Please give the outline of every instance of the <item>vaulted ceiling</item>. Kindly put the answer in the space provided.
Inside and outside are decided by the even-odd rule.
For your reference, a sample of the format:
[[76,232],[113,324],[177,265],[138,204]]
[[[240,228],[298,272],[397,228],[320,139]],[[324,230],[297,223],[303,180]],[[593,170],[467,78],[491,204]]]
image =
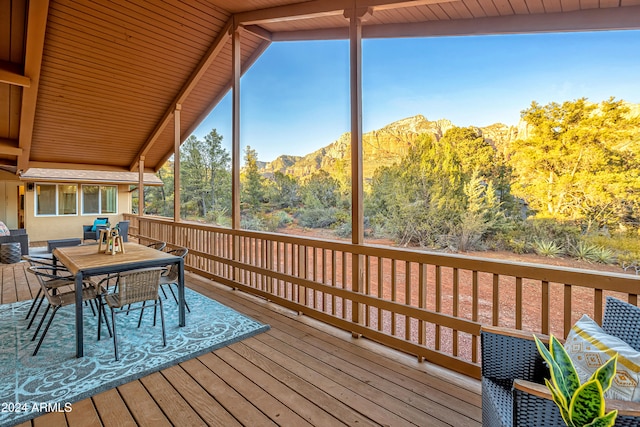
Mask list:
[[0,168],[16,173],[33,168],[94,169],[134,171],[143,156],[145,168],[157,171],[173,152],[175,144],[174,113],[180,107],[180,138],[185,140],[230,89],[233,77],[232,68],[231,35],[236,26],[240,29],[242,71],[246,71],[273,41],[294,40],[347,39],[349,27],[344,11],[354,7],[368,11],[362,30],[363,37],[410,37],[626,29],[640,29],[640,0],[305,0],[0,0]]

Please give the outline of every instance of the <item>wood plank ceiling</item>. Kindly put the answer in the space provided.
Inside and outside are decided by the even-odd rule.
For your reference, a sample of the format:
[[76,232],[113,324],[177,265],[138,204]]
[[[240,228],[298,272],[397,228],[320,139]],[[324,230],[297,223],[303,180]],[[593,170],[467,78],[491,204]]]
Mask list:
[[496,34],[521,32],[640,29],[640,0],[313,0],[309,1],[283,0],[111,0],[0,0],[0,168],[17,173],[33,167],[135,171],[141,155],[147,168],[156,172],[174,151],[173,113],[177,105],[181,105],[181,136],[184,141],[230,89],[232,80],[231,33],[235,24],[240,26],[243,73],[273,41],[348,38],[348,20],[344,18],[344,9],[355,5],[369,10],[363,26],[363,37],[388,37]]

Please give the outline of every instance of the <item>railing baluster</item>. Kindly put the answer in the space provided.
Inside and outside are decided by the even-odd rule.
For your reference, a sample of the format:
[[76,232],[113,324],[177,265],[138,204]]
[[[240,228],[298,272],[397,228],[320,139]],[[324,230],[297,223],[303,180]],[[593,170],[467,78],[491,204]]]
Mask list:
[[[427,305],[426,303],[427,295],[427,284],[428,276],[427,274],[428,270],[426,264],[419,264],[419,289],[418,304],[419,308],[426,309]],[[418,320],[418,343],[424,346],[426,343],[426,322],[423,320]],[[420,361],[423,361],[423,357],[419,357]]]
[[541,281],[542,288],[541,307],[541,332],[548,335],[550,330],[549,313],[550,315],[550,286],[548,281]]
[[[342,276],[341,285],[342,289],[351,289],[348,285],[348,280],[350,280],[348,277],[347,270],[348,266],[347,261],[347,254],[344,250],[342,253]],[[341,297],[342,315],[343,320],[348,318],[347,311],[347,301]]]
[[594,319],[598,324],[602,324],[603,308],[603,301],[604,301],[602,289],[594,289]]
[[[384,291],[383,286],[384,280],[384,276],[383,274],[384,270],[383,266],[384,266],[385,259],[381,257],[378,257],[378,298],[384,299]],[[378,308],[378,331],[383,331],[383,310],[380,308]]]
[[564,316],[563,333],[563,337],[566,337],[572,325],[572,286],[569,284],[564,284]]
[[[331,257],[332,261],[331,266],[332,285],[333,287],[337,287],[336,282],[337,271],[336,270],[336,251],[332,249],[331,253]],[[332,294],[331,301],[332,301],[331,314],[335,316],[336,314],[336,298],[335,294]]]
[[[479,314],[479,288],[478,271],[474,270],[472,272],[472,321],[477,322]],[[472,338],[472,360],[474,363],[478,362],[478,357],[480,348],[479,343],[479,337],[474,335]]]
[[[327,263],[326,250],[322,248],[322,283],[327,284],[327,279],[325,278],[329,275],[326,273]],[[327,313],[328,312],[327,301],[329,300],[326,295],[326,294],[323,293],[323,312]]]
[[[365,259],[364,274],[364,283],[365,289],[362,291],[367,295],[371,295],[371,260],[368,254],[363,258]],[[371,319],[370,306],[367,304],[363,306],[365,310],[365,324],[370,327],[371,325],[370,321]]]
[[[435,268],[435,312],[440,313],[441,311],[442,284],[442,269],[440,265],[436,265]],[[441,341],[441,328],[439,324],[436,324],[435,329],[435,349],[440,351]]]
[[[405,304],[409,306],[412,305],[412,295],[411,272],[411,265],[409,261],[405,261]],[[409,341],[411,340],[411,319],[409,315],[405,315],[405,339]]]
[[[396,303],[397,300],[397,275],[396,260],[391,259],[391,300]],[[395,336],[397,334],[396,325],[396,313],[391,312],[391,334]]]
[[[453,268],[453,276],[452,309],[452,315],[456,317],[458,316],[459,284],[459,268]],[[452,354],[457,357],[459,353],[458,344],[458,331],[454,329],[452,332]]]
[[499,326],[499,306],[500,302],[499,293],[499,274],[493,274],[493,305],[492,310],[493,308],[492,321],[494,326]]
[[522,320],[523,314],[522,310],[523,302],[522,297],[523,299],[522,278],[520,277],[516,277],[515,287],[516,295],[516,300],[515,325],[516,329],[522,329]]

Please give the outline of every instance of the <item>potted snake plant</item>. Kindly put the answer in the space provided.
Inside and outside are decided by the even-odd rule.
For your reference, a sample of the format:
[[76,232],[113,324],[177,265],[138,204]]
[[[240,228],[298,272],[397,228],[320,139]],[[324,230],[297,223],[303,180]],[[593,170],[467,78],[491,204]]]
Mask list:
[[551,378],[545,380],[546,386],[550,391],[554,401],[559,408],[563,419],[568,427],[608,427],[614,425],[617,415],[617,409],[605,414],[605,404],[604,393],[609,389],[616,371],[617,361],[617,354],[600,367],[585,383],[581,383],[573,363],[561,343],[552,334],[548,349],[538,338],[534,336],[535,341],[539,352],[549,367]]

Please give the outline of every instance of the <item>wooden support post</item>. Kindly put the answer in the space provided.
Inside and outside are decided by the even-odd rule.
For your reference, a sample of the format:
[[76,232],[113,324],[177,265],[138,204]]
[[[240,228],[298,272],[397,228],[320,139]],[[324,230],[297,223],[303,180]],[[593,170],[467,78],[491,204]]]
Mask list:
[[[232,49],[232,65],[233,69],[232,86],[232,228],[235,230],[240,229],[240,134],[240,88],[241,66],[241,57],[240,28],[235,21],[233,26]],[[239,239],[237,235],[233,235],[233,260],[239,261]],[[239,280],[239,271],[234,267],[233,280]]]
[[[140,155],[139,162],[139,180],[138,185],[139,201],[138,214],[140,217],[144,216],[144,163],[145,157]],[[139,232],[140,235],[140,229]]]
[[[363,174],[362,169],[363,163],[362,128],[362,74],[361,70],[362,58],[362,19],[369,11],[368,9],[356,8],[356,1],[354,0],[352,9],[345,11],[344,15],[349,19],[350,57],[350,89],[351,111],[351,145],[352,223],[352,243],[358,245],[364,243],[363,190]],[[362,292],[364,288],[363,255],[353,254],[352,259],[352,291],[357,292]],[[355,302],[352,305],[352,321],[357,324],[364,324],[363,305]]]
[[[174,115],[174,226],[172,227],[173,233],[173,244],[179,244],[178,240],[176,223],[180,221],[180,156],[181,134],[181,104],[176,104]],[[186,246],[183,242],[179,242],[184,246]]]

